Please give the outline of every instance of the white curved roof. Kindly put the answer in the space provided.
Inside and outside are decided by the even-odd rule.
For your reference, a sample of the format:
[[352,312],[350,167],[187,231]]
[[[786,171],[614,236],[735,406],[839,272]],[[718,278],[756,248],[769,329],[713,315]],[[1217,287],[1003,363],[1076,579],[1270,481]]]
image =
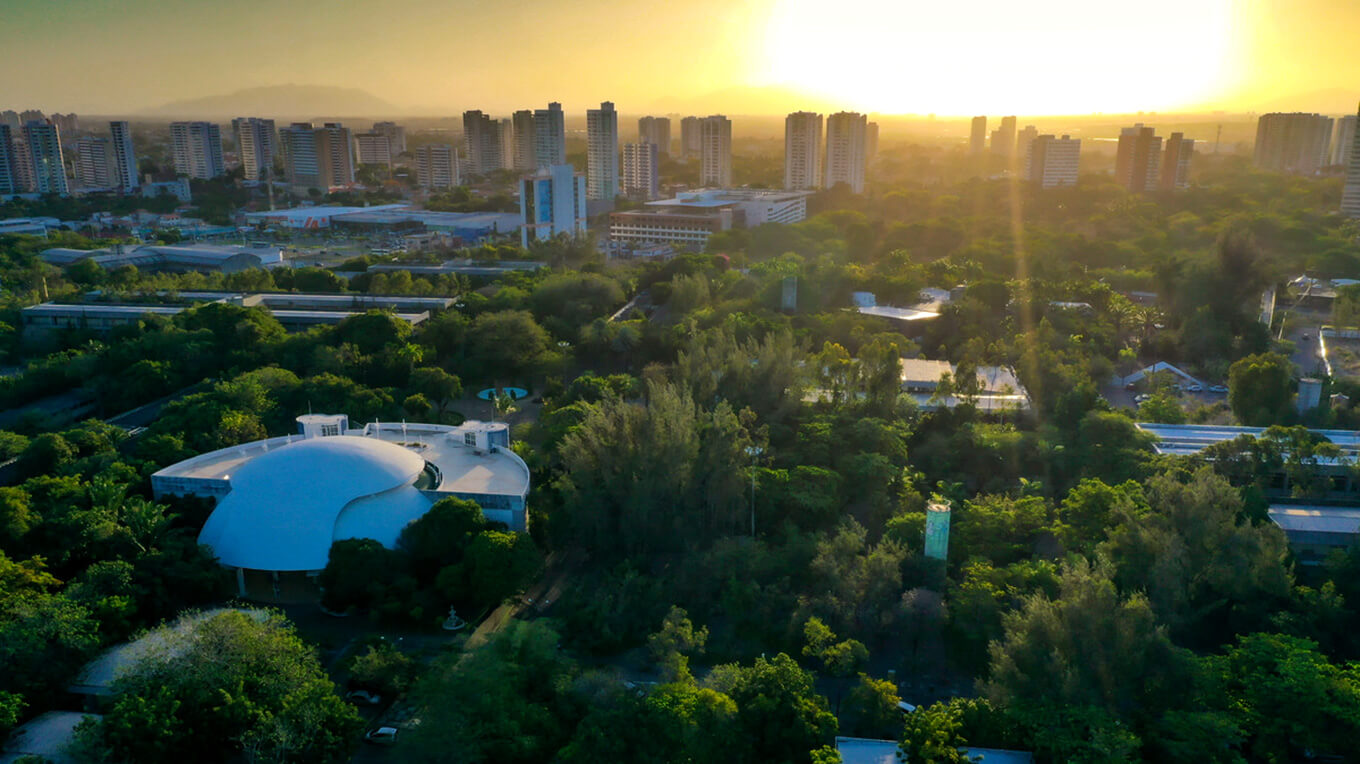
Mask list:
[[223,565],[266,571],[310,571],[325,568],[333,539],[370,536],[391,547],[404,526],[422,514],[431,503],[412,485],[426,464],[420,456],[398,445],[373,438],[342,435],[304,439],[272,450],[243,464],[230,476],[231,492],[221,500],[203,527],[198,541],[210,547]]

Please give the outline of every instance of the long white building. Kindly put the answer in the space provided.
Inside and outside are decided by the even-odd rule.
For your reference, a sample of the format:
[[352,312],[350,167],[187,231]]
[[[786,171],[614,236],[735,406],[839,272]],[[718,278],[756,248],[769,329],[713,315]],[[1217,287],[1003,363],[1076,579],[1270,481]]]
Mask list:
[[76,178],[79,187],[86,190],[110,190],[118,187],[118,173],[113,142],[109,138],[94,136],[86,136],[77,140],[77,154],[75,166]]
[[700,185],[714,187],[727,187],[732,185],[732,125],[730,120],[722,115],[711,115],[700,120]]
[[841,182],[847,184],[852,192],[858,194],[864,191],[866,164],[866,116],[858,113],[842,112],[828,116],[826,126],[825,188],[832,188]]
[[649,141],[625,144],[623,150],[622,190],[625,195],[633,199],[654,200],[659,194],[659,146]]
[[613,201],[619,194],[619,155],[618,114],[612,102],[602,102],[600,108],[587,110],[587,199]]
[[214,123],[197,121],[193,122],[171,122],[171,142],[174,164],[177,172],[195,179],[208,180],[224,174],[225,168],[222,148],[220,126]]
[[641,209],[610,213],[610,240],[631,245],[648,245],[665,244],[701,251],[711,235],[734,228],[747,228],[769,223],[792,224],[806,220],[808,191],[774,191],[750,189],[720,189],[681,193],[676,198],[649,202]]
[[1264,169],[1301,174],[1313,174],[1328,163],[1332,131],[1332,119],[1319,114],[1293,113],[1270,113],[1259,116],[1254,155],[1256,164]]
[[1056,138],[1052,135],[1040,135],[1030,141],[1025,155],[1023,176],[1025,180],[1039,184],[1042,189],[1075,185],[1077,181],[1081,141],[1066,135]]
[[819,187],[822,178],[821,149],[823,118],[821,114],[809,112],[797,112],[787,115],[785,125],[785,159],[784,188],[791,190],[811,189]]
[[139,172],[132,139],[131,129],[128,121],[110,121],[110,131],[114,154],[116,175],[115,182],[117,187],[124,193],[130,193],[140,186]]
[[277,135],[274,119],[251,118],[234,118],[232,124],[244,177],[247,181],[260,181],[271,175],[277,147]]

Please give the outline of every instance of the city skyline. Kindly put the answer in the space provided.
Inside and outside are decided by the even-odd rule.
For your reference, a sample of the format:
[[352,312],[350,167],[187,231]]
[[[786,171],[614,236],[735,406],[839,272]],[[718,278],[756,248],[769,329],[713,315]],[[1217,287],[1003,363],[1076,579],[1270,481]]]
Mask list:
[[[1350,56],[1346,32],[1360,24],[1360,5],[1342,0],[1299,0],[1290,4],[1211,0],[1188,4],[1147,0],[1135,16],[1075,0],[1057,0],[1040,12],[1000,0],[950,9],[915,1],[850,0],[828,17],[810,0],[699,1],[693,12],[655,33],[644,33],[647,11],[617,0],[561,4],[530,0],[527,8],[428,0],[399,0],[388,17],[455,14],[467,24],[497,29],[522,12],[537,18],[515,43],[552,53],[554,66],[545,70],[491,53],[510,41],[495,34],[459,42],[455,51],[434,24],[396,24],[375,31],[370,16],[355,9],[313,14],[300,5],[267,4],[253,0],[226,6],[135,0],[114,7],[60,0],[40,4],[0,0],[0,45],[18,60],[43,60],[42,67],[11,67],[0,73],[0,89],[13,101],[51,110],[122,116],[155,113],[167,104],[295,83],[302,87],[343,85],[366,114],[445,115],[476,108],[506,115],[523,104],[559,100],[570,110],[612,99],[625,115],[661,111],[774,115],[795,110],[970,116],[984,111],[1036,115],[1224,110],[1241,111],[1301,110],[1346,113],[1336,91],[1360,78],[1360,64]],[[1146,44],[1174,18],[1179,28],[1196,30],[1172,55],[1152,53]],[[610,56],[578,31],[633,30]],[[1033,46],[1027,39],[1061,17],[1063,45]],[[453,53],[461,61],[458,78],[429,77],[420,73]],[[76,42],[102,65],[93,71],[78,57],[50,55]],[[287,51],[290,65],[281,71],[272,52]],[[900,79],[895,71],[928,71],[930,76]],[[232,68],[211,65],[220,54],[234,60]],[[804,55],[815,41],[824,55]],[[1123,66],[1123,61],[1137,55],[1139,67]],[[155,45],[128,45],[144,36]],[[1065,78],[1043,76],[1064,69]],[[599,63],[625,60],[627,67]]]

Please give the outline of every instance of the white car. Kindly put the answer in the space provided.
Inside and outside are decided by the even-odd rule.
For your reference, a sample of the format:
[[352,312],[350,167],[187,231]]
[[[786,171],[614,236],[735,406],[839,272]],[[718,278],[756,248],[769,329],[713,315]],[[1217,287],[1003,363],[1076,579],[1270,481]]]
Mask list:
[[1145,393],[1135,396],[1134,401],[1135,403],[1140,404],[1150,400],[1151,395]]
[[367,732],[364,737],[365,742],[377,745],[381,745],[388,746],[395,745],[398,732],[398,728],[387,726],[382,726]]
[[1191,384],[1184,389],[1188,392],[1196,393],[1203,392],[1203,387],[1198,384]]
[[1208,388],[1210,392],[1224,394],[1228,393],[1228,388],[1223,385],[1213,385]]
[[379,694],[365,690],[360,689],[348,692],[345,696],[345,699],[352,702],[367,705],[378,705],[382,702],[382,698]]

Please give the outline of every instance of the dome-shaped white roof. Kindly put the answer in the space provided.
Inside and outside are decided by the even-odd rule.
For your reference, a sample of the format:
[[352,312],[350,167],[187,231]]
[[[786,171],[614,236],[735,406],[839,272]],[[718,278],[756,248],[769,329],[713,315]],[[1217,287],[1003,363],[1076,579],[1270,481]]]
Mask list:
[[[422,457],[398,445],[371,438],[352,436],[329,436],[296,441],[248,461],[228,477],[232,489],[211,514],[200,533],[199,542],[210,547],[223,565],[266,571],[308,571],[324,569],[333,539],[372,536],[390,547],[406,524],[420,516],[430,503],[412,484],[425,466]],[[348,516],[343,529],[336,526],[343,512]]]

